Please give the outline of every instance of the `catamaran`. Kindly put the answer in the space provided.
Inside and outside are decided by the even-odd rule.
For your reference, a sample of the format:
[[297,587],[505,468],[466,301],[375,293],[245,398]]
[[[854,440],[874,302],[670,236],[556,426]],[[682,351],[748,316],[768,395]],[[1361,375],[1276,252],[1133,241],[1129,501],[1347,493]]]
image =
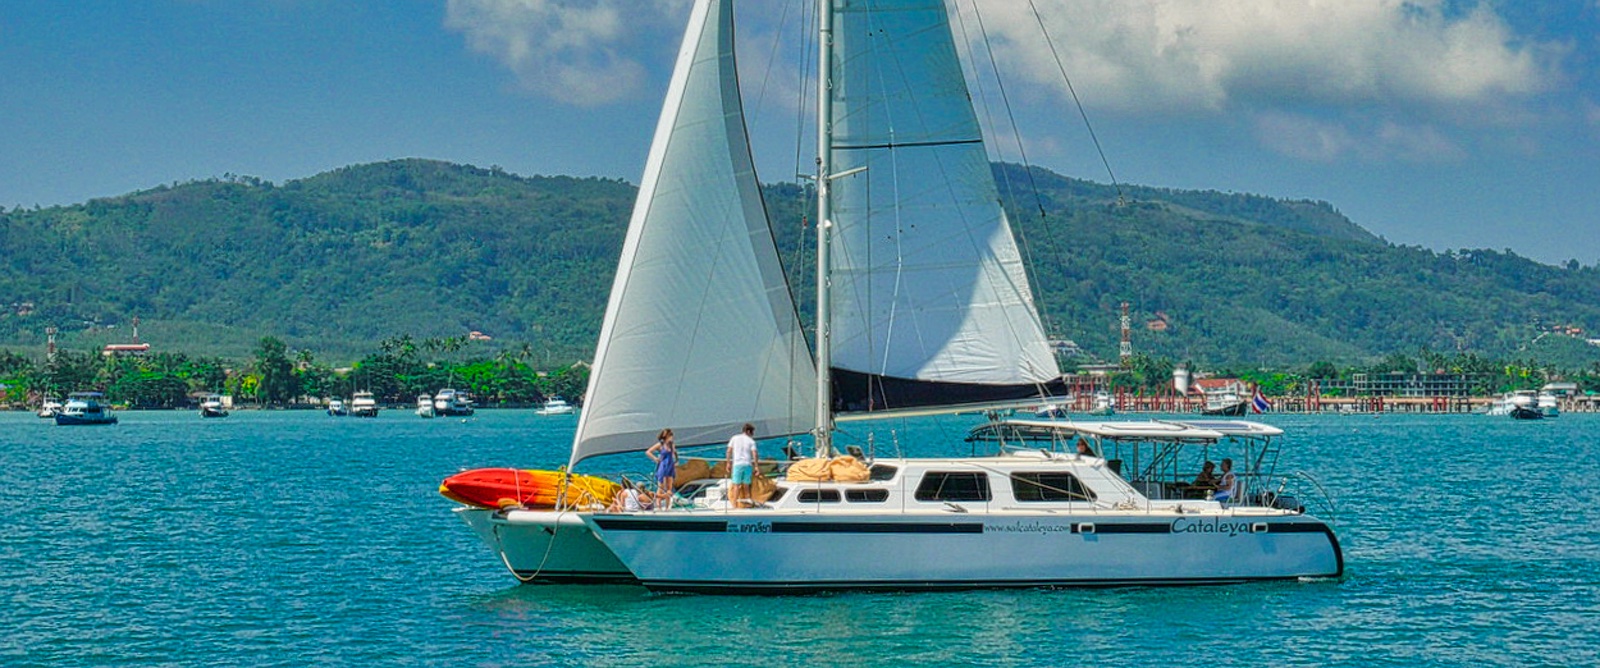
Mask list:
[[[734,502],[728,479],[709,478],[681,485],[674,502],[652,510],[467,508],[457,510],[520,580],[625,580],[662,590],[735,592],[1206,583],[1341,576],[1343,563],[1336,535],[1323,519],[1238,486],[1225,498],[1164,498],[1128,480],[1102,450],[1059,439],[1046,446],[1000,443],[978,457],[868,458],[873,443],[836,444],[836,422],[979,410],[1060,395],[1064,391],[993,176],[956,50],[944,0],[824,0],[818,3],[818,130],[815,348],[809,345],[776,249],[753,167],[736,74],[732,0],[697,0],[692,11],[614,279],[568,469],[597,456],[645,450],[663,426],[674,429],[679,447],[719,444],[751,423],[760,439],[811,436],[817,457],[807,465],[769,465],[774,489],[753,509]],[[1220,429],[1192,425],[1144,430],[1197,442],[1223,442],[1255,426]],[[833,474],[841,450],[862,455]]]

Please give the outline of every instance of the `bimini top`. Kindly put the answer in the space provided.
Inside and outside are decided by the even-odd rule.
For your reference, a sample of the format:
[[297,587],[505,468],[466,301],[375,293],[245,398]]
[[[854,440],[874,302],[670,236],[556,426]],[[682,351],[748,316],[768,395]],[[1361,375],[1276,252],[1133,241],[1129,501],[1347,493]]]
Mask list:
[[1042,419],[1007,419],[978,426],[969,432],[967,441],[996,440],[1005,437],[1033,440],[1057,439],[1078,435],[1115,440],[1199,441],[1216,441],[1228,437],[1270,437],[1284,434],[1281,429],[1265,424],[1238,420],[1085,422]]

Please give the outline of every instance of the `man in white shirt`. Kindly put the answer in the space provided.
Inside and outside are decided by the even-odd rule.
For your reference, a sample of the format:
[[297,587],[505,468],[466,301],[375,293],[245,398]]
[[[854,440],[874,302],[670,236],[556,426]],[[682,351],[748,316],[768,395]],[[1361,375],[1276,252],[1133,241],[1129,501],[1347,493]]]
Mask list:
[[732,437],[728,443],[726,458],[730,465],[731,479],[729,502],[732,508],[751,507],[755,506],[751,497],[751,485],[753,478],[754,466],[759,457],[757,445],[753,437],[755,427],[751,424],[745,423],[741,432]]

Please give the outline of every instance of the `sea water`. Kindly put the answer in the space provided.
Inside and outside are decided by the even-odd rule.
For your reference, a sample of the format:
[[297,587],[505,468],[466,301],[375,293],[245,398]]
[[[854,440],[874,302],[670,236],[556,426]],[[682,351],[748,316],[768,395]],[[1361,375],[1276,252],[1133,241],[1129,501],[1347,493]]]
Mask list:
[[[1279,469],[1309,471],[1333,492],[1348,576],[1340,580],[1190,587],[837,594],[755,597],[654,594],[635,586],[520,586],[435,491],[441,478],[463,469],[490,466],[552,468],[564,463],[576,417],[486,410],[474,417],[425,420],[396,409],[371,420],[306,412],[240,411],[225,419],[202,419],[192,412],[124,412],[112,427],[60,427],[22,412],[0,416],[0,666],[192,665],[219,666],[390,665],[1133,665],[1295,666],[1300,665],[1598,665],[1600,653],[1600,414],[1524,422],[1476,415],[1264,416],[1288,432]],[[871,436],[878,454],[966,454],[962,436],[979,418],[955,416],[882,429]],[[642,474],[650,469],[642,455],[626,455],[604,465]]]

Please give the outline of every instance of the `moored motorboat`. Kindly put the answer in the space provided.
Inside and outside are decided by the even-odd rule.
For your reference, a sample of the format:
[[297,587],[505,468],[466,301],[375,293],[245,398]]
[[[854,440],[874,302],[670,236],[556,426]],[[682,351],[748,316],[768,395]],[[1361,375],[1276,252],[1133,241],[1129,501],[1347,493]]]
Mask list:
[[329,416],[339,417],[348,415],[348,408],[342,399],[336,398],[332,398],[327,401],[326,411]]
[[439,391],[433,399],[434,414],[438,416],[469,416],[474,414],[475,409],[471,400],[466,392],[447,388]]
[[362,417],[376,417],[379,412],[379,407],[372,392],[367,391],[358,391],[353,394],[350,411],[353,416]]
[[104,394],[97,392],[76,392],[71,394],[59,413],[54,416],[55,424],[65,426],[90,425],[108,425],[117,423],[118,419],[103,402]]
[[574,413],[574,407],[560,397],[550,397],[542,406],[534,411],[539,415],[568,415]]
[[420,417],[425,418],[432,418],[436,416],[432,398],[426,394],[422,394],[417,396],[416,403],[415,414]]
[[1533,420],[1545,418],[1545,414],[1538,405],[1537,393],[1530,390],[1522,390],[1506,395],[1504,400],[1510,417],[1519,420]]
[[229,416],[229,412],[225,407],[221,396],[217,394],[209,394],[202,398],[199,409],[199,413],[202,418],[221,418]]
[[42,402],[40,408],[37,412],[37,416],[41,418],[54,418],[63,409],[63,404],[59,401],[50,397],[45,397]]

